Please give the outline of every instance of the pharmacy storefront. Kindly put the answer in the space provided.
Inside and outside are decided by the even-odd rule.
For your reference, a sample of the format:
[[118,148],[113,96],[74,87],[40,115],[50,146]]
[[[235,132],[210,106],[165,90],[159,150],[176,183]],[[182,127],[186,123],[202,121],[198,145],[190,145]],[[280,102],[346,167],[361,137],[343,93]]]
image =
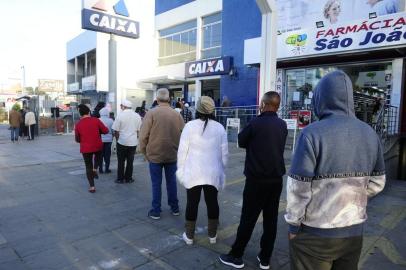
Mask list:
[[399,108],[401,99],[402,72],[404,63],[406,40],[406,17],[404,0],[393,1],[395,4],[392,9],[385,10],[361,1],[353,1],[347,0],[335,1],[335,12],[329,10],[326,1],[319,0],[309,5],[292,5],[297,1],[278,0],[279,13],[278,58],[277,87],[282,90],[284,104],[292,110],[294,114],[299,114],[303,111],[311,112],[311,100],[314,88],[320,79],[329,72],[339,69],[347,73],[353,82],[355,107],[357,117],[368,123],[373,124],[380,108],[384,103]]

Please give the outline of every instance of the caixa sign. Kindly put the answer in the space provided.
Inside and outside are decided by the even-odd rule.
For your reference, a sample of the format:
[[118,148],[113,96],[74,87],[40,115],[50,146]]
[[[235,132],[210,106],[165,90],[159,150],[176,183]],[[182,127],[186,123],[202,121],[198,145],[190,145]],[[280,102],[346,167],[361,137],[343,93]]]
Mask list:
[[187,78],[198,77],[218,75],[229,74],[231,68],[232,62],[232,57],[223,57],[221,58],[209,59],[205,60],[190,62],[185,64],[185,77]]
[[117,0],[116,4],[110,5],[108,0],[83,0],[82,19],[82,28],[84,29],[101,32],[114,34],[131,38],[139,38],[139,22],[128,19],[130,16],[126,6],[124,0]]

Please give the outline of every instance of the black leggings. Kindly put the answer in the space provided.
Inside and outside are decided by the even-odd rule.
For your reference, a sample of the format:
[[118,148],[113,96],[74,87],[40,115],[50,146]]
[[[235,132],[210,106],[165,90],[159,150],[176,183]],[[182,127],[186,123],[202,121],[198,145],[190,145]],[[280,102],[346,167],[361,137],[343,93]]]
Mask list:
[[[86,173],[87,177],[90,187],[94,187],[94,171],[92,170],[97,170],[100,163],[101,153],[101,151],[97,152],[91,153],[82,153],[86,168]],[[95,161],[93,165],[93,155]]]
[[219,219],[219,207],[217,197],[218,191],[214,186],[210,185],[199,185],[187,190],[187,201],[185,217],[187,221],[197,221],[198,210],[199,200],[200,202],[201,191],[203,188],[205,200],[207,208],[207,214],[209,219]]

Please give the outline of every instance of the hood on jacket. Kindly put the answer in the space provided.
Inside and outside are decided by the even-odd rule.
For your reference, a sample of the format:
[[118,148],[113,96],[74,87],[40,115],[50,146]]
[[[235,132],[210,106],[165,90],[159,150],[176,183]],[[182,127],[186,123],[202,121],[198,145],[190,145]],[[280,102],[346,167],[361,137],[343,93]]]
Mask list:
[[327,116],[336,115],[341,115],[355,117],[353,95],[353,90],[352,83],[350,79],[347,74],[342,71],[338,70],[330,73],[324,76],[320,81],[315,88],[314,93],[312,100],[312,104],[314,109],[315,115],[320,119]]
[[103,108],[99,111],[100,117],[109,117],[109,113],[110,113],[108,109],[107,108]]

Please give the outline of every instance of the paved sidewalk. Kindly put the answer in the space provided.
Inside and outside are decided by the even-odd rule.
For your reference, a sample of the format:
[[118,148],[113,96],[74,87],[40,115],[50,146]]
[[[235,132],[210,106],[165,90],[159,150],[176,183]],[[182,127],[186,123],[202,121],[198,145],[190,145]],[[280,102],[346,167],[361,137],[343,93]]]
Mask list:
[[[147,163],[138,155],[134,163],[134,184],[119,185],[114,183],[116,161],[113,157],[113,174],[102,174],[96,182],[97,194],[88,194],[83,162],[79,150],[71,135],[55,136],[43,136],[34,141],[23,141],[17,144],[10,143],[7,137],[3,139],[0,127],[0,270],[92,269],[229,269],[218,262],[217,258],[220,253],[228,251],[235,238],[242,201],[244,152],[230,144],[230,160],[227,170],[227,187],[219,196],[221,222],[218,235],[218,244],[210,245],[207,238],[206,211],[203,201],[199,212],[196,243],[191,247],[185,245],[181,239],[184,218],[172,216],[166,204],[166,195],[163,189],[163,212],[160,220],[155,221],[146,217],[150,206],[151,192]],[[406,269],[406,222],[406,182],[391,181],[383,193],[370,202],[368,210],[369,219],[365,230],[364,247],[359,269],[371,270],[386,269]],[[286,195],[284,191],[281,201],[278,235],[272,260],[273,269],[289,270],[288,247],[286,238],[287,227],[283,219],[283,212],[286,205]],[[244,256],[247,269],[258,269],[256,260],[262,224],[258,224]],[[179,197],[182,215],[186,199],[184,188],[179,186]]]

